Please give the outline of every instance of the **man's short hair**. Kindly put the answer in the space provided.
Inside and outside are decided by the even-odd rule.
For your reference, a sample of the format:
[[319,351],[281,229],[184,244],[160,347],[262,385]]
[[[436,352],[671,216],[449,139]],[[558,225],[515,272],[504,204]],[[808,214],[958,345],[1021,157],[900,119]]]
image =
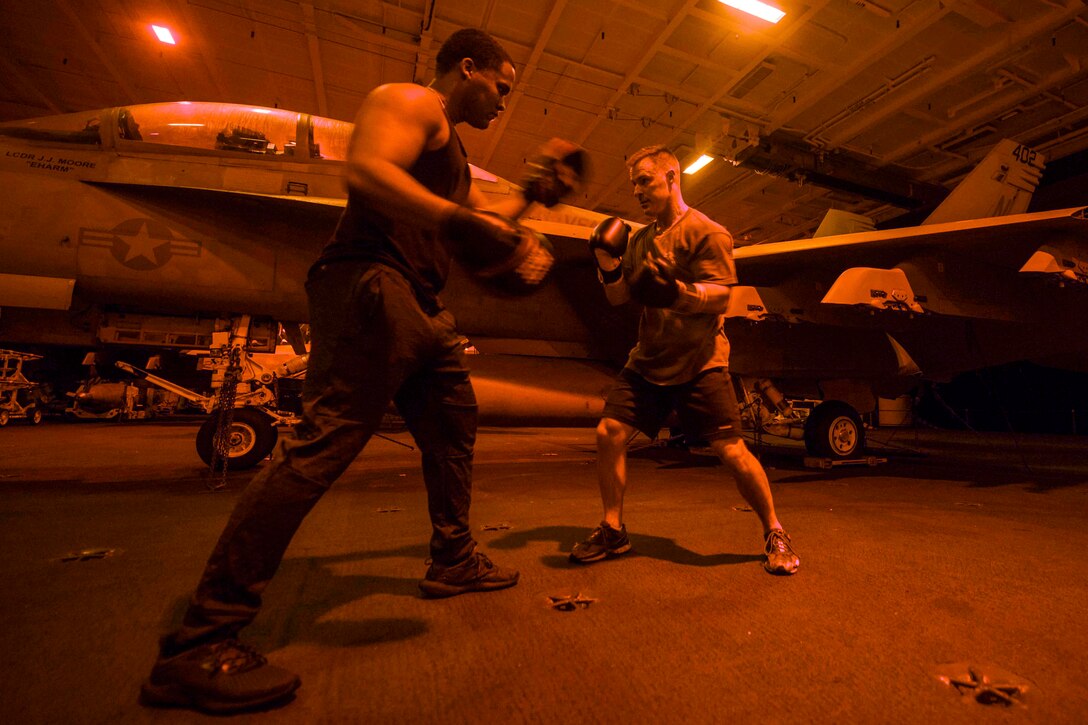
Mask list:
[[638,163],[647,158],[651,159],[656,170],[661,171],[670,169],[679,171],[679,161],[673,152],[667,147],[663,145],[654,145],[643,148],[631,155],[627,161],[627,166],[629,170],[633,169]]
[[500,70],[504,62],[513,65],[513,61],[503,47],[489,34],[477,28],[464,28],[453,33],[442,45],[436,57],[436,75],[442,75],[457,67],[463,58],[471,58],[475,65],[481,69]]

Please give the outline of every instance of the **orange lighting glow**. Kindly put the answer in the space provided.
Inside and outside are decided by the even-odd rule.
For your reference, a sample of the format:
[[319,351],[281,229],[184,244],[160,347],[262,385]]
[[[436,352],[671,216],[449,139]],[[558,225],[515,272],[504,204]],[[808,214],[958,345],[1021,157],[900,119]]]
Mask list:
[[715,159],[711,156],[702,153],[702,155],[682,171],[683,173],[689,175],[694,174],[703,168]]
[[164,26],[152,25],[152,28],[157,38],[164,43],[173,45],[177,43],[170,30]]
[[757,0],[718,0],[724,4],[772,23],[778,23],[786,13],[779,9]]

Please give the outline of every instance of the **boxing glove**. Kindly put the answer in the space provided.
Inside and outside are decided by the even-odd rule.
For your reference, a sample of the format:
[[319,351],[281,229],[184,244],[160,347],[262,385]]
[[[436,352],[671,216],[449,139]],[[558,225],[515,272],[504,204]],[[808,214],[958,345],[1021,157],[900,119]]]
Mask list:
[[588,246],[599,271],[599,277],[603,283],[610,284],[619,280],[622,275],[621,264],[622,258],[626,251],[630,233],[630,227],[617,217],[609,217],[601,222],[595,227],[588,240]]
[[672,273],[666,268],[658,264],[656,260],[650,258],[638,271],[630,282],[630,294],[632,299],[644,306],[658,308],[668,308],[676,304],[681,292],[681,286]]
[[440,232],[453,244],[454,254],[473,275],[500,291],[516,295],[527,294],[543,281],[554,262],[553,247],[545,237],[513,221],[494,213],[459,206],[445,219]]
[[528,161],[526,174],[522,181],[523,193],[527,201],[539,203],[549,208],[557,204],[585,184],[588,174],[588,154],[582,149],[563,139],[552,138]]

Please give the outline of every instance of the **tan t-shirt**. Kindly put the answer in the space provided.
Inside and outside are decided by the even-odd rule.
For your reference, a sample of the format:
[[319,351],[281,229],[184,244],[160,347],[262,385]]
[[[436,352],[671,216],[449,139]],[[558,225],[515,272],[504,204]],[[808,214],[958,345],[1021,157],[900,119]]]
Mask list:
[[[637,343],[630,353],[626,365],[650,382],[661,385],[672,385],[688,382],[705,369],[728,366],[729,344],[723,329],[724,315],[716,313],[682,314],[670,309],[646,307],[641,316]],[[678,280],[689,283],[701,282],[729,285],[737,284],[733,254],[733,239],[728,231],[694,208],[689,208],[672,226],[660,233],[652,223],[634,233],[622,263],[625,277],[630,280],[644,265],[647,258],[652,257],[662,266],[670,269]]]

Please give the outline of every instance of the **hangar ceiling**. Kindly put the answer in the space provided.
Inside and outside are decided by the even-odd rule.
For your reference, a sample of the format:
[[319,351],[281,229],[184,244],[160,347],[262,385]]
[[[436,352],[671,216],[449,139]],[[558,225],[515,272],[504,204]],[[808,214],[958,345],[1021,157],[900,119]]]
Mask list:
[[[272,106],[350,120],[366,92],[380,83],[430,80],[439,44],[460,26],[482,26],[501,41],[516,61],[519,80],[507,111],[486,133],[465,128],[463,135],[473,163],[516,181],[524,158],[548,137],[563,136],[583,144],[594,157],[595,176],[579,205],[639,219],[626,176],[624,157],[647,144],[668,143],[685,162],[705,151],[718,160],[684,182],[686,199],[729,227],[743,244],[810,236],[828,207],[869,215],[881,223],[937,200],[1002,137],[1014,138],[1044,152],[1051,162],[1088,150],[1088,10],[1082,0],[774,0],[788,14],[775,26],[710,0],[0,0],[0,19],[7,39],[0,49],[0,121],[161,100],[206,100]],[[169,26],[179,40],[175,46],[159,44],[150,33],[151,22]]]

